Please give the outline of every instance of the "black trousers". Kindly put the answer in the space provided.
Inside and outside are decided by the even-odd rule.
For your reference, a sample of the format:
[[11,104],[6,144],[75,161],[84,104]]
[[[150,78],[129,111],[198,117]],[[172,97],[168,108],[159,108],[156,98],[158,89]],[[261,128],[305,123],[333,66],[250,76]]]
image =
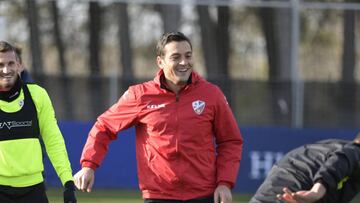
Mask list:
[[213,197],[211,197],[207,198],[195,199],[183,201],[181,200],[174,200],[158,199],[146,199],[145,198],[144,203],[214,203],[214,201]]
[[44,183],[40,183],[35,185],[27,187],[16,187],[4,186],[0,185],[0,203],[49,203],[49,202],[46,195]]

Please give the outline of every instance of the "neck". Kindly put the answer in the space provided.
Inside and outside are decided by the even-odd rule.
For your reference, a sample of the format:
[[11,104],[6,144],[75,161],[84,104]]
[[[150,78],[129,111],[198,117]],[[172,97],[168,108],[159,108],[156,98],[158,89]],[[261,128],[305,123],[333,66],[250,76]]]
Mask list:
[[14,100],[20,95],[20,91],[22,86],[22,83],[20,79],[18,78],[15,84],[10,88],[6,88],[4,87],[0,88],[0,100],[4,100],[5,101],[10,102]]
[[186,83],[175,84],[172,82],[168,80],[166,80],[166,83],[169,89],[173,91],[173,92],[177,94],[186,84]]

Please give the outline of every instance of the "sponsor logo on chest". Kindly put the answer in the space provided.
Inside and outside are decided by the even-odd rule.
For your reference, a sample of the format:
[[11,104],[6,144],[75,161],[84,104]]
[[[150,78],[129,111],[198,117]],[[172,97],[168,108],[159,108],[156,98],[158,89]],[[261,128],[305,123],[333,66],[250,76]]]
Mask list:
[[192,102],[192,107],[195,113],[199,115],[202,114],[203,110],[204,112],[205,106],[205,102],[200,100],[195,100],[197,101]]
[[165,106],[165,104],[150,104],[152,105],[147,105],[147,109],[155,109],[164,108]]
[[32,126],[32,122],[31,120],[29,121],[13,121],[1,122],[0,125],[0,129],[2,129],[6,127],[10,130],[11,128],[20,127],[30,127]]

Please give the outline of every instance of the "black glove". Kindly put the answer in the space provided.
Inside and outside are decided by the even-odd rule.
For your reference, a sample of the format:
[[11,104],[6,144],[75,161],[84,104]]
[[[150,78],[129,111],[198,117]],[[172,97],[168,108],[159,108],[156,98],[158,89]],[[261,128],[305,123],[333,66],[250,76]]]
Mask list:
[[66,182],[64,187],[65,187],[63,194],[64,198],[64,203],[75,203],[77,202],[75,194],[75,186],[73,181],[70,181]]

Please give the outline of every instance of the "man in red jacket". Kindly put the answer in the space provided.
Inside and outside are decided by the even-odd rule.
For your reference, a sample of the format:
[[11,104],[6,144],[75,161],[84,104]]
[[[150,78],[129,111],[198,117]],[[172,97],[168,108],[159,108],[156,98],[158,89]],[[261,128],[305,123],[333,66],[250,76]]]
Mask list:
[[139,185],[146,203],[184,202],[211,203],[228,203],[232,202],[231,190],[234,186],[239,168],[242,151],[243,140],[236,122],[224,95],[218,87],[206,81],[193,71],[193,57],[192,46],[188,38],[180,32],[172,32],[164,34],[157,44],[157,64],[160,69],[154,80],[130,87],[117,102],[99,117],[90,132],[82,153],[81,162],[82,168],[75,176],[76,185],[80,190],[90,192],[94,182],[94,172],[100,165],[107,151],[109,143],[116,138],[119,132],[132,126],[136,126],[136,150]]

